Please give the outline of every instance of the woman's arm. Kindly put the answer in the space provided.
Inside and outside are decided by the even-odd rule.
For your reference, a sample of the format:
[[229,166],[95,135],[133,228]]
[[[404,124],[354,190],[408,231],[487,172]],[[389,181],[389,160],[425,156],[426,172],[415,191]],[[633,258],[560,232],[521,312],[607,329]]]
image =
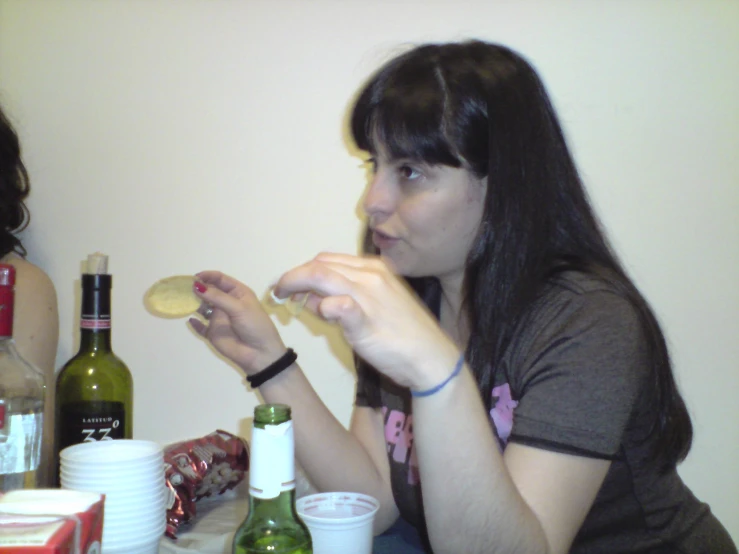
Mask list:
[[414,439],[419,465],[428,532],[435,554],[471,553],[490,554],[498,553],[561,554],[568,552],[572,541],[591,505],[611,462],[556,453],[514,444],[507,445],[505,455],[501,455],[490,421],[482,404],[477,385],[467,369],[439,392],[431,396],[413,399]]
[[8,260],[16,269],[14,325],[14,339],[19,353],[28,361],[40,369],[44,376],[46,387],[44,418],[44,434],[41,463],[38,473],[40,483],[45,486],[50,486],[55,465],[53,460],[55,363],[58,344],[58,309],[55,288],[48,276],[39,268],[21,257],[13,255]]
[[[497,438],[491,431],[491,415],[486,412],[476,382],[468,370],[435,395],[413,399],[414,429],[430,538],[437,553],[456,552],[459,548],[450,529],[462,525],[469,534],[468,552],[540,552],[556,554],[567,552],[587,515],[610,467],[609,458],[620,450],[634,406],[647,385],[650,372],[640,320],[631,303],[606,288],[591,284],[562,289],[554,294],[520,334],[509,359],[506,376],[519,392],[513,420],[513,429],[503,456],[499,452]],[[455,351],[438,350],[437,358],[445,362],[435,365],[433,357],[421,362],[437,372],[436,383],[449,373]],[[541,443],[558,444],[566,454],[535,447]],[[440,365],[448,366],[439,377]],[[455,483],[463,474],[465,481]],[[590,452],[586,457],[576,452]]]
[[[435,554],[496,553],[558,554],[567,552],[604,479],[611,463],[602,459],[560,454],[513,444],[505,456],[501,454],[489,414],[485,410],[478,388],[467,365],[459,375],[433,396],[413,398],[414,441],[421,480],[427,528]],[[362,358],[400,385],[416,390],[427,390],[448,378],[460,354],[458,348],[433,318],[381,260],[323,253],[311,262],[287,272],[278,282],[278,297],[309,292],[308,309],[340,325],[349,343]],[[574,327],[568,330],[582,333],[573,341],[558,335],[532,355],[533,362],[520,363],[519,370],[531,376],[525,403],[531,414],[531,402],[541,406],[536,416],[556,426],[555,416],[562,416],[560,408],[543,398],[574,389],[571,394],[581,394],[582,369],[586,369],[594,388],[585,392],[600,400],[593,413],[610,414],[609,450],[618,443],[628,411],[619,405],[630,405],[637,381],[622,371],[633,365],[622,357],[638,343],[630,321],[623,322],[614,307],[600,305],[585,318],[577,305],[573,311]],[[581,427],[586,434],[598,436],[597,422],[589,421]],[[614,321],[597,321],[602,314],[615,315]],[[608,341],[602,342],[604,329],[609,330]]]
[[260,387],[260,393],[266,402],[290,404],[292,410],[296,443],[296,457],[314,485],[321,491],[349,491],[367,494],[379,499],[381,507],[375,519],[375,530],[377,534],[391,526],[398,517],[390,483],[390,469],[385,447],[383,419],[379,410],[363,407],[354,407],[349,433],[338,421],[319,398],[301,370],[297,365],[283,372]]
[[[382,415],[368,408],[355,408],[350,432],[344,428],[327,408],[308,381],[299,365],[296,363],[259,387],[259,391],[266,402],[290,404],[292,410],[296,444],[296,457],[313,485],[320,490],[361,492],[377,498],[382,503],[376,522],[376,529],[380,531],[392,524],[398,516],[390,485],[390,471],[385,449]],[[208,290],[196,290],[202,299],[213,306],[214,310],[207,325],[194,318],[189,321],[194,330],[211,342],[214,348],[249,374],[257,372],[283,355],[286,349],[275,327],[251,289],[229,277],[217,272],[204,272],[199,275]]]

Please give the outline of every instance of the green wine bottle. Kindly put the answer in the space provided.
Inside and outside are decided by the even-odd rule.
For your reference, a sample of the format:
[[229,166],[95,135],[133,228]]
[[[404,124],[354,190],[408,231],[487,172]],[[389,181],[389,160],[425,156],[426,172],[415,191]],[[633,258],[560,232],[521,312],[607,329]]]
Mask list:
[[290,406],[281,404],[266,404],[255,407],[252,431],[249,476],[249,514],[234,535],[233,554],[312,554],[312,544],[309,531],[297,514],[295,500],[294,440]]
[[77,443],[133,437],[133,383],[131,374],[125,363],[113,353],[111,345],[111,299],[112,277],[107,271],[107,256],[97,253],[88,256],[87,272],[82,275],[82,299],[80,329],[80,345],[78,353],[65,364],[57,376],[56,389],[56,451]]

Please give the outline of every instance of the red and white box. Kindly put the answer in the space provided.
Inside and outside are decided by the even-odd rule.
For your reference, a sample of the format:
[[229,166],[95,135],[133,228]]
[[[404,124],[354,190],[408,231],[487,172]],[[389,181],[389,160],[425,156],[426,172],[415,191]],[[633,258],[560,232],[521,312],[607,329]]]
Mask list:
[[56,489],[11,491],[0,498],[0,553],[29,554],[100,554],[103,528],[104,510],[104,496],[97,493],[84,492]]

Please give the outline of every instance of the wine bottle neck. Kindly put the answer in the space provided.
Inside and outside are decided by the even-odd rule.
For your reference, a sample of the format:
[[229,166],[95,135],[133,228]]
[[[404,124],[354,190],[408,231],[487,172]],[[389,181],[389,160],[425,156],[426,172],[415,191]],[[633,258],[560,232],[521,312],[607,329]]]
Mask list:
[[80,352],[87,351],[92,351],[96,352],[101,351],[111,351],[112,349],[111,333],[110,329],[104,330],[91,330],[82,328],[80,334]]
[[112,276],[107,274],[82,274],[82,298],[80,328],[80,351],[111,351],[111,298]]
[[[251,437],[251,452],[249,478],[250,496],[266,500],[275,498],[282,493],[291,491],[295,489],[294,435],[292,421],[288,420],[278,424],[261,424],[255,416]],[[256,415],[260,410],[255,410]]]
[[281,492],[277,497],[269,499],[263,499],[250,495],[250,513],[253,513],[255,517],[266,516],[281,516],[284,518],[293,518],[293,508],[295,505],[295,489],[290,490]]
[[291,407],[285,404],[274,403],[270,404],[261,404],[255,407],[253,425],[263,429],[267,425],[278,425],[291,420]]

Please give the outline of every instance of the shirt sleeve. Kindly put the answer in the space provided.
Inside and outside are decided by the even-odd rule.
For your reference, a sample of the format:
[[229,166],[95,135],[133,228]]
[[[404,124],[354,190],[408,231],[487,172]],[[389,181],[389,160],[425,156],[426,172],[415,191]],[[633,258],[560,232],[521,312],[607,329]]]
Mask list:
[[355,354],[355,365],[357,373],[357,382],[355,398],[355,407],[364,407],[379,408],[381,405],[379,376],[376,370]]
[[563,452],[608,459],[616,458],[633,409],[649,378],[644,332],[636,308],[626,299],[611,291],[597,290],[578,293],[567,291],[558,300],[539,312],[517,346],[518,355],[513,356],[507,370],[519,395],[510,441]]

